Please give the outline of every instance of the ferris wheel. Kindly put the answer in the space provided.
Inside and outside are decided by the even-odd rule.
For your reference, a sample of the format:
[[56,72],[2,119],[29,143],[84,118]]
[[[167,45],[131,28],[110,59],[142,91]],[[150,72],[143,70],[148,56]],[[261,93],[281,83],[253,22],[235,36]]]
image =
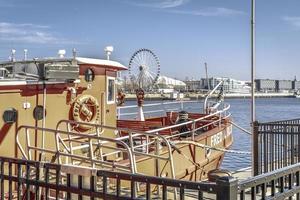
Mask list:
[[134,87],[142,88],[142,89],[146,90],[150,90],[154,87],[158,80],[160,73],[160,63],[158,58],[151,50],[142,48],[136,51],[131,58],[129,64],[129,75],[132,83]]

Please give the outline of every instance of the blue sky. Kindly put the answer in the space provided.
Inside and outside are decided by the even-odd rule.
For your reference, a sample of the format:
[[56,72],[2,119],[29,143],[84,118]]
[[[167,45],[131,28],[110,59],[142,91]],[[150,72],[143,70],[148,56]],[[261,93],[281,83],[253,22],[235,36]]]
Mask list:
[[[24,48],[29,49],[29,57],[43,57],[56,56],[58,49],[67,49],[67,55],[71,55],[71,49],[75,46],[80,56],[104,58],[103,48],[108,45],[113,45],[115,49],[112,58],[127,66],[132,54],[139,48],[150,48],[160,57],[162,74],[181,79],[186,77],[195,78],[204,77],[204,62],[208,62],[209,76],[223,76],[246,80],[250,80],[250,0],[84,0],[47,0],[0,0],[0,60],[7,59],[12,48],[16,48],[18,57],[22,58],[22,52]],[[300,78],[300,0],[257,0],[257,78],[292,79],[295,75]]]

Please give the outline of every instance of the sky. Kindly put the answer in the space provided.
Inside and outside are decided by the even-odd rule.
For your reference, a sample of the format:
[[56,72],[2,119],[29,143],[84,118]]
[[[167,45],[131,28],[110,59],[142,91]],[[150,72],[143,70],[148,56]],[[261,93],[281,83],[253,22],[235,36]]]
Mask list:
[[[104,50],[105,46],[111,45],[115,48],[111,58],[127,66],[132,55],[140,48],[146,48],[152,50],[159,58],[163,75],[183,80],[187,78],[198,79],[205,76],[204,62],[208,63],[208,76],[230,77],[242,80],[250,80],[250,0],[84,0],[0,0],[0,60],[7,60],[10,55],[11,49],[16,49],[17,59],[23,59],[23,49],[28,49],[29,58],[57,56],[58,49],[66,49],[68,57],[72,55],[72,49],[77,48],[78,56],[98,58],[105,58]],[[300,11],[300,0],[257,0],[256,42],[257,64],[256,78],[282,79],[293,79],[295,75],[300,78]]]

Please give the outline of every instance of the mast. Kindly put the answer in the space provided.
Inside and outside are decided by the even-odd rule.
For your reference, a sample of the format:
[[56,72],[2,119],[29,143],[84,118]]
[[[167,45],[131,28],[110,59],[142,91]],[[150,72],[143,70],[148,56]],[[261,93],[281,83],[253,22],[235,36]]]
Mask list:
[[210,91],[210,87],[209,83],[208,74],[207,64],[205,61],[204,65],[205,63],[205,69],[206,77],[207,87],[208,91]]
[[255,44],[255,6],[256,8],[255,2],[257,0],[251,0],[251,122],[252,142],[252,172],[254,176],[254,155],[255,145],[254,141],[255,137],[254,132],[254,122],[256,121],[255,106],[255,73],[256,63]]

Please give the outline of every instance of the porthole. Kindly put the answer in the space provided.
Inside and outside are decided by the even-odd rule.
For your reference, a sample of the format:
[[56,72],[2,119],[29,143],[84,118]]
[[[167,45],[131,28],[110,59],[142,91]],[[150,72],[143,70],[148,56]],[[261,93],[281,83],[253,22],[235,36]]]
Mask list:
[[94,80],[95,76],[94,71],[92,69],[88,68],[85,72],[84,74],[85,76],[85,81],[88,82],[92,82]]
[[42,120],[44,116],[43,117],[43,112],[45,111],[45,115],[46,117],[46,112],[44,108],[43,106],[39,105],[35,107],[33,113],[34,119],[37,120]]
[[5,110],[3,114],[3,119],[6,124],[11,124],[17,121],[17,110],[13,108],[8,108],[10,109]]

